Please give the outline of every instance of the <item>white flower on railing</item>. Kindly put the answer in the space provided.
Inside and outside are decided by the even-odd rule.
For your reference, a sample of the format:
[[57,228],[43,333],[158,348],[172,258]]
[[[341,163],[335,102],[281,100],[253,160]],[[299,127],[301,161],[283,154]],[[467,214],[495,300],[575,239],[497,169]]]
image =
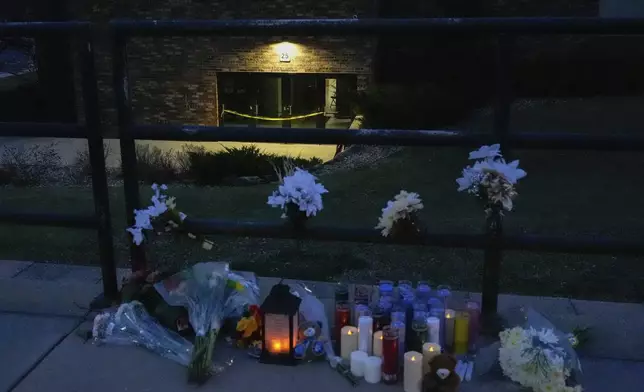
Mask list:
[[470,152],[469,157],[472,160],[481,159],[472,166],[468,166],[462,170],[462,176],[456,180],[459,192],[465,191],[482,199],[486,206],[486,211],[489,212],[492,205],[499,204],[507,211],[511,211],[513,207],[513,200],[517,195],[515,188],[516,183],[527,175],[525,171],[519,168],[519,161],[517,160],[507,163],[503,158],[501,153],[499,144],[495,144],[490,146],[483,146],[477,150]]
[[293,173],[283,177],[278,189],[268,197],[267,204],[273,207],[282,209],[283,213],[282,218],[287,218],[289,213],[294,213],[288,208],[294,209],[307,217],[314,216],[323,209],[322,194],[329,192],[322,184],[316,182],[316,177],[305,170],[296,168]]
[[[169,188],[165,185],[161,185],[153,184],[151,187],[154,193],[151,199],[152,204],[145,209],[138,210],[134,210],[134,225],[126,230],[132,237],[133,243],[139,246],[145,239],[145,235],[144,230],[153,231],[155,222],[161,221],[166,226],[164,231],[168,232],[177,229],[181,229],[181,224],[188,216],[182,212],[176,211],[176,201],[175,197],[169,197],[165,192]],[[205,250],[211,250],[213,243],[207,239],[203,239],[202,245]],[[190,238],[196,239],[198,237],[190,233],[187,233]]]
[[395,196],[393,200],[388,201],[386,207],[382,209],[382,214],[376,227],[376,229],[381,229],[381,233],[385,237],[389,236],[395,225],[406,222],[414,226],[416,218],[415,213],[424,208],[422,201],[418,193],[401,190],[400,193]]

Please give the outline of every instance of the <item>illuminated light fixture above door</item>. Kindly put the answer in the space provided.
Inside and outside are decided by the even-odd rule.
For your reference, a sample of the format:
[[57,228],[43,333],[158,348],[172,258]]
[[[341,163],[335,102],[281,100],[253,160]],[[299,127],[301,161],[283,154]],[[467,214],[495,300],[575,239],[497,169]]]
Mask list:
[[291,62],[297,54],[297,47],[295,44],[288,42],[282,42],[273,46],[280,62],[287,63]]

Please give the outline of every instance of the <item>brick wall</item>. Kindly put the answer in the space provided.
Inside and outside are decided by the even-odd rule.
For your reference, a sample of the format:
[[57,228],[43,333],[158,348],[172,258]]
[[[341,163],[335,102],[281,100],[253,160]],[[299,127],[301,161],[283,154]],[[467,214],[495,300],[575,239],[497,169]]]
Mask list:
[[[217,125],[217,72],[338,73],[358,75],[358,88],[365,88],[369,81],[375,44],[373,40],[333,37],[274,37],[270,38],[218,37],[174,37],[170,38],[133,38],[128,47],[128,58],[135,120],[139,122],[161,123],[170,122]],[[325,1],[287,0],[268,1],[264,0],[119,0],[115,1],[99,0],[88,2],[79,1],[74,8],[77,17],[102,23],[113,18],[170,19],[350,18],[354,16],[366,18],[375,16],[376,0],[329,0]],[[111,85],[111,61],[108,41],[100,40],[97,44],[97,67],[104,120],[113,131],[115,122],[114,101]],[[289,63],[281,63],[274,45],[284,41],[294,43],[298,51]]]

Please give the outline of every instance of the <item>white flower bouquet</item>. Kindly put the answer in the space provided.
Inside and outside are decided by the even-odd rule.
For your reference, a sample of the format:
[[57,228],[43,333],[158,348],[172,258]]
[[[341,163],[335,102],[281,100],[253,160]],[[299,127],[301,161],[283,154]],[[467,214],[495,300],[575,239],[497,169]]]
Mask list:
[[272,193],[268,198],[267,204],[275,208],[279,208],[283,211],[282,218],[289,218],[293,224],[299,225],[303,224],[309,217],[314,216],[323,209],[322,195],[329,192],[324,186],[316,181],[316,177],[311,174],[307,171],[299,168],[287,168],[283,176],[279,172],[280,184],[277,190]]
[[[169,232],[179,233],[184,232],[183,223],[188,215],[176,210],[176,197],[170,197],[165,193],[168,189],[167,185],[163,185],[153,184],[151,187],[154,193],[151,199],[152,204],[145,209],[139,210],[134,210],[135,224],[131,227],[125,230],[131,234],[133,243],[139,246],[145,239],[145,230],[158,233]],[[207,250],[212,249],[213,244],[210,240],[200,237],[188,232],[187,236],[192,239],[200,239],[202,242],[202,247]]]
[[386,206],[382,210],[382,214],[375,229],[380,229],[383,237],[403,235],[415,235],[419,232],[417,212],[425,208],[418,193],[402,190],[395,196],[393,200],[388,201]]
[[[512,315],[517,321],[524,320],[500,332],[499,337],[499,342],[482,350],[479,356],[486,357],[496,356],[498,366],[503,377],[510,380],[519,386],[535,392],[582,392],[582,373],[581,366],[574,348],[576,338],[571,334],[565,334],[558,330],[542,315],[531,309],[520,309]],[[489,369],[477,369],[477,373],[494,373]]]
[[501,153],[499,143],[489,146],[482,146],[478,150],[470,152],[469,160],[477,160],[474,164],[463,169],[462,176],[456,180],[459,192],[465,191],[478,197],[483,201],[486,213],[490,214],[494,208],[500,207],[506,211],[511,211],[513,207],[513,201],[517,195],[515,186],[520,179],[524,178],[527,174],[524,170],[520,169],[518,159],[507,164]]

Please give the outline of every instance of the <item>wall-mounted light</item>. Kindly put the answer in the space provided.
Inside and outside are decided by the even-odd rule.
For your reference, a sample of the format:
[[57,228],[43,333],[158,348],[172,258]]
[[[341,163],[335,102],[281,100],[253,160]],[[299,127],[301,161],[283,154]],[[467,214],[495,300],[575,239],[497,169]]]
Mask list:
[[293,58],[297,55],[297,47],[295,44],[287,42],[281,42],[281,43],[274,45],[275,51],[278,56],[280,62],[291,62]]

